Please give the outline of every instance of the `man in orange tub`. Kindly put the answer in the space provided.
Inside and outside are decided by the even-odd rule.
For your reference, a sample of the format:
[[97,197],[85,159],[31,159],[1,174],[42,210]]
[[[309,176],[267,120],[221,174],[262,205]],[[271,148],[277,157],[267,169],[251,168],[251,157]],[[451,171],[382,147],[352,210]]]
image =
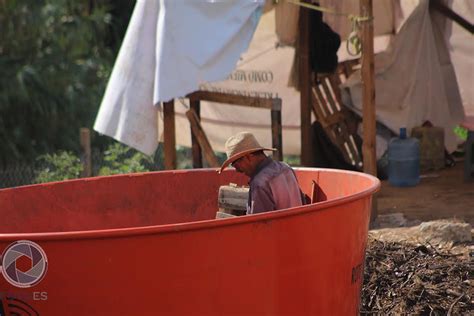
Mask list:
[[275,149],[262,147],[251,132],[241,132],[227,139],[225,144],[226,152],[228,158],[221,167],[220,172],[226,168],[229,164],[235,168],[238,172],[243,173],[250,178],[249,184],[250,188],[247,209],[247,214],[252,214],[282,209],[299,206],[303,205],[302,194],[293,169],[285,163],[274,160],[266,155],[263,151],[274,151]]

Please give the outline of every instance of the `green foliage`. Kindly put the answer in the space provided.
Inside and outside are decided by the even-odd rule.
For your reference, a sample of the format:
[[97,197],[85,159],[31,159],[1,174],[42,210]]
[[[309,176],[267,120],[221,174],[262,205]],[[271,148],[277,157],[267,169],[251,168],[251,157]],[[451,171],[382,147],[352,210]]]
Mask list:
[[0,68],[2,72],[0,79],[0,163],[7,163],[20,160],[31,161],[40,154],[64,149],[69,150],[79,150],[78,132],[80,127],[91,127],[95,118],[113,64],[116,47],[110,47],[110,41],[119,44],[113,32],[116,21],[109,12],[112,8],[104,5],[105,1],[44,0],[8,0],[0,3]]
[[283,161],[287,163],[288,165],[295,166],[299,166],[301,164],[300,161],[300,156],[298,155],[284,155],[283,157]]
[[56,181],[60,181],[70,179],[78,178],[83,168],[79,158],[71,152],[62,151],[54,154],[48,154],[40,156],[38,159],[44,166],[39,172],[35,179],[35,183],[42,183]]
[[463,126],[457,126],[454,128],[454,132],[461,140],[466,141],[467,139],[468,134],[468,130],[467,129],[462,127]]
[[152,158],[119,143],[114,143],[108,147],[104,154],[104,166],[100,168],[99,175],[107,175],[131,173],[140,172],[145,172],[150,170],[148,166],[150,166],[154,163]]
[[[152,158],[141,153],[127,146],[117,143],[110,145],[104,153],[102,166],[99,170],[99,175],[104,176],[109,175],[142,172],[150,171],[154,163]],[[80,174],[83,169],[80,159],[71,152],[59,151],[58,153],[41,155],[38,159],[39,164],[43,166],[39,170],[35,179],[35,183],[42,183],[54,181],[60,181],[70,179],[79,178]]]

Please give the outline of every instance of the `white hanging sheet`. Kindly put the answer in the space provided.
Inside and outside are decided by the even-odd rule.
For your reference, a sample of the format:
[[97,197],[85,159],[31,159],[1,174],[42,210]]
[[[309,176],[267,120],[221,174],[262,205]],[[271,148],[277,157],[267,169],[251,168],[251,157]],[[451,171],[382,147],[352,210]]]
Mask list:
[[125,36],[110,78],[93,128],[98,132],[106,135],[148,154],[153,154],[158,144],[157,117],[158,110],[154,105],[154,87],[156,28],[159,6],[158,1],[138,0],[136,4]]
[[147,154],[152,154],[158,145],[157,106],[160,102],[183,96],[198,89],[200,83],[225,79],[234,68],[242,52],[246,51],[259,20],[264,1],[260,0],[251,1],[245,0],[222,1],[202,0],[138,0],[103,99],[94,127],[98,132],[112,137]]

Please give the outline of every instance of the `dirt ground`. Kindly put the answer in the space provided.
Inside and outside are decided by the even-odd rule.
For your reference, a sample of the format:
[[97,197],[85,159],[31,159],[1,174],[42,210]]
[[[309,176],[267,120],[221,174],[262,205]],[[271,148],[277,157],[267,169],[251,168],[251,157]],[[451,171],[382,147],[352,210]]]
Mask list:
[[[472,315],[474,308],[473,273],[474,241],[474,181],[464,182],[462,161],[458,161],[454,167],[444,169],[423,174],[420,183],[414,187],[402,188],[391,186],[387,181],[383,181],[381,189],[376,196],[377,218],[371,226],[366,258],[360,315]],[[445,219],[448,221],[438,221],[435,229],[430,221]],[[447,228],[456,223],[462,226]],[[434,228],[427,229],[427,225]]]
[[473,315],[474,307],[474,292],[472,274],[472,247],[467,243],[459,244],[454,247],[445,247],[429,243],[421,244],[411,241],[397,241],[369,238],[364,273],[364,280],[360,310],[360,315]]
[[[419,185],[408,188],[393,187],[387,181],[383,181],[381,189],[377,195],[377,206],[378,216],[370,231],[364,273],[364,280],[360,310],[360,315],[474,315],[474,282],[473,278],[474,248],[474,205],[474,181],[464,183],[463,174],[463,163],[458,161],[454,167],[424,174]],[[442,219],[443,221],[430,222]]]
[[474,226],[474,181],[468,182],[464,182],[463,175],[463,162],[459,160],[454,167],[444,169],[423,174],[420,182],[416,187],[401,188],[392,186],[386,181],[382,181],[382,185],[381,189],[377,195],[377,211],[379,215],[384,215],[396,213],[402,213],[408,222],[408,226],[420,224],[420,222],[438,219],[448,219],[455,218],[460,219]]

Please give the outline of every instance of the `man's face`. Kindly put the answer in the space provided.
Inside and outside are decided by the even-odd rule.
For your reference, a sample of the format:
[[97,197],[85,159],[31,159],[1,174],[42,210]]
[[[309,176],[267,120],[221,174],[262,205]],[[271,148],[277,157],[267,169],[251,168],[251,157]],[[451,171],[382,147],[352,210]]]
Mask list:
[[250,177],[252,174],[254,168],[251,162],[250,155],[246,155],[238,159],[231,164],[236,170],[238,172],[243,173],[248,176]]

